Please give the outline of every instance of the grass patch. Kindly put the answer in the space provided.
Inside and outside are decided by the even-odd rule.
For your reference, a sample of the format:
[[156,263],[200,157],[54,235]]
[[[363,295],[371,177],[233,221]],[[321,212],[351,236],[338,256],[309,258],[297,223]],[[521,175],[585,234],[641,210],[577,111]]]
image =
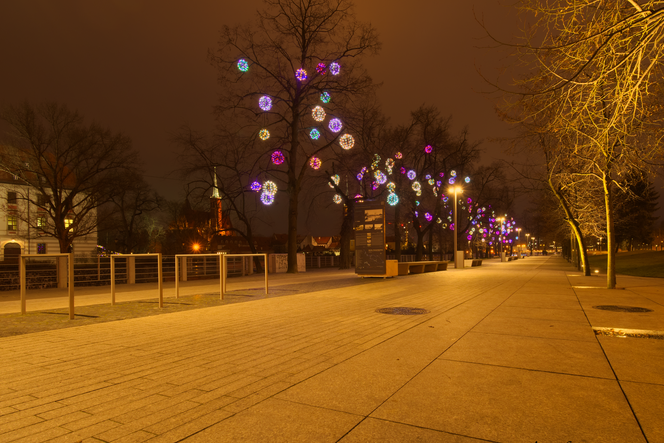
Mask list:
[[[636,251],[634,252],[622,252],[617,254],[616,259],[616,273],[633,276],[644,277],[664,278],[664,251]],[[606,267],[607,254],[600,255],[590,255],[589,258],[591,273],[598,269],[602,273],[606,273]]]

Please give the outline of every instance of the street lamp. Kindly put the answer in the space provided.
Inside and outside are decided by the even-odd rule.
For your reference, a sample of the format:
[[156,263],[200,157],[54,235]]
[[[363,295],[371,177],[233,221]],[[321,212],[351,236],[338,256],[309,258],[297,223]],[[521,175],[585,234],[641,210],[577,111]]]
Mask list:
[[[525,234],[527,238],[527,249],[530,250],[530,246],[529,241],[530,234],[528,233],[526,234]],[[531,254],[532,256],[532,253]]]
[[[449,192],[450,194],[454,193],[454,206],[453,208],[454,226],[453,242],[454,248],[454,257],[455,269],[460,269],[457,251],[457,238],[458,234],[457,217],[457,194],[463,192],[463,189],[459,186],[449,187]],[[463,261],[461,264],[463,265]]]
[[[520,240],[520,233],[522,229],[520,228],[516,228],[517,235],[516,240]],[[518,254],[520,258],[521,254],[520,249],[518,253]]]

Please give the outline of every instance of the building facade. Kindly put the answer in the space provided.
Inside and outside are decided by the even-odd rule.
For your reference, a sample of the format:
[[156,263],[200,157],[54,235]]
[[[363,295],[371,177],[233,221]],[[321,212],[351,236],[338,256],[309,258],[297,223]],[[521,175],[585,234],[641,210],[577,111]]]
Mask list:
[[[36,190],[2,174],[0,178],[0,261],[14,261],[19,254],[52,254],[61,252],[58,241],[55,237],[43,233],[38,227],[51,222],[48,212],[36,205],[28,202],[33,201],[39,202],[39,196],[35,197]],[[97,252],[97,234],[96,229],[90,234],[76,238],[73,243],[72,252],[77,256],[93,257]],[[96,217],[96,212],[91,216]],[[64,219],[66,224],[68,219]]]

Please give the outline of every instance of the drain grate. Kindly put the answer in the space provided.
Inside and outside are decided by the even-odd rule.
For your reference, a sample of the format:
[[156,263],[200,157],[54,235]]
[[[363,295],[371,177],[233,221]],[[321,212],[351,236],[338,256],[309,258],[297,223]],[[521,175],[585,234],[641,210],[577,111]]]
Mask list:
[[619,312],[638,313],[653,312],[653,310],[645,308],[639,307],[624,306],[612,305],[600,305],[598,306],[593,306],[593,309],[604,310],[608,311]]
[[422,308],[402,307],[390,307],[388,308],[384,308],[376,309],[377,314],[378,313],[396,315],[420,315],[429,313],[430,311]]
[[664,340],[664,331],[645,330],[618,328],[593,328],[595,335],[600,336],[604,336],[620,338],[638,338],[653,339]]

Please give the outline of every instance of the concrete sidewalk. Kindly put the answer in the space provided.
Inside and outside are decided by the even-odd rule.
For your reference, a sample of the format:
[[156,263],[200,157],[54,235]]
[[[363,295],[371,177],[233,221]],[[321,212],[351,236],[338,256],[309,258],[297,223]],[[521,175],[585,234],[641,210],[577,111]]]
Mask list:
[[[664,340],[595,335],[593,328],[664,331],[664,281],[656,279],[618,278],[623,290],[605,291],[601,277],[581,277],[559,257],[530,258],[513,262],[485,261],[482,267],[381,280],[355,279],[356,284],[337,285],[314,273],[307,276],[309,291],[284,297],[24,335],[0,339],[0,442],[166,442],[281,441],[285,442],[422,441],[464,442],[481,441],[518,442],[664,442]],[[408,307],[429,310],[424,315],[388,315],[375,312],[377,308]],[[597,310],[602,304],[647,308],[652,311],[639,313]],[[338,280],[353,281],[350,275],[342,275]]]

